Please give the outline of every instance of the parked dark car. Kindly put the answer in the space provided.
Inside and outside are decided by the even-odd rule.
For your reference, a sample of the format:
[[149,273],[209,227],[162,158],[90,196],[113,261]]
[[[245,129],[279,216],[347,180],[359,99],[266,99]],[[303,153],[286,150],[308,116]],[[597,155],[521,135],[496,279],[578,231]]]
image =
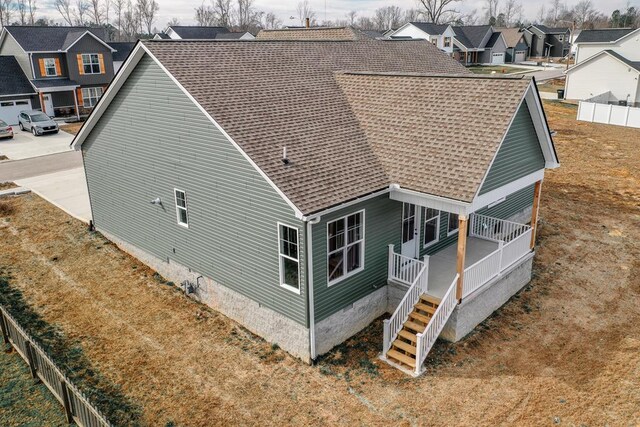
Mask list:
[[30,131],[35,136],[39,136],[48,133],[58,133],[59,129],[57,123],[41,111],[33,110],[23,111],[19,114],[19,126],[22,131]]

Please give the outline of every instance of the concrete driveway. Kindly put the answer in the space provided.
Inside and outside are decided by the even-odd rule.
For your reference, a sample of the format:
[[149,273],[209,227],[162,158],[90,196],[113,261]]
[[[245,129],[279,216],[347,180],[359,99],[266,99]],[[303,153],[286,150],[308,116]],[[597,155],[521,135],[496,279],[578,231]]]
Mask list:
[[58,134],[51,134],[35,137],[29,132],[21,131],[18,126],[14,126],[14,139],[0,139],[0,154],[5,156],[12,160],[24,159],[69,151],[72,151],[69,147],[74,137],[74,136],[66,132],[60,130]]
[[91,211],[85,175],[83,167],[71,169],[28,178],[16,180],[15,183],[20,186],[28,188],[32,191],[59,208],[78,219],[87,222],[91,219]]

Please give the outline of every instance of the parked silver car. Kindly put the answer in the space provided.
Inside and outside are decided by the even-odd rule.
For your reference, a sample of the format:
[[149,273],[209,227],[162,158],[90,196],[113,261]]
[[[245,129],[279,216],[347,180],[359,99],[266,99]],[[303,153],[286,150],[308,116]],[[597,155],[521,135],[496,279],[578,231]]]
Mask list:
[[9,138],[9,139],[13,138],[13,128],[5,122],[1,120],[0,121],[0,138]]
[[41,111],[33,110],[19,112],[19,126],[22,131],[30,131],[35,136],[39,136],[48,133],[58,133],[59,129],[57,123]]

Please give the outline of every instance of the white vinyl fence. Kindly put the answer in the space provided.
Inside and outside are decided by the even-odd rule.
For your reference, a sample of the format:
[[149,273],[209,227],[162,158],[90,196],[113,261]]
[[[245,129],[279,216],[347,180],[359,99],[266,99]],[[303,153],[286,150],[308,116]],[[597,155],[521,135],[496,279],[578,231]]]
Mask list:
[[578,109],[577,119],[583,121],[607,124],[629,127],[640,128],[640,108],[634,107],[605,104],[584,101],[580,101]]

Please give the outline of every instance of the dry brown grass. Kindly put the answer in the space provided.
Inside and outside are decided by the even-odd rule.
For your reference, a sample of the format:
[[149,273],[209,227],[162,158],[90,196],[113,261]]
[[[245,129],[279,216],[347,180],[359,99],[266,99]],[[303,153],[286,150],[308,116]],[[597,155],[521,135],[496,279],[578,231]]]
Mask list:
[[59,128],[64,131],[73,135],[77,134],[84,123],[85,122],[77,122],[79,123],[74,123],[64,124],[60,125]]
[[575,108],[551,102],[546,107],[562,164],[561,169],[548,173],[544,186],[538,250],[532,283],[464,340],[456,344],[439,343],[428,359],[428,373],[414,380],[376,359],[382,338],[380,321],[323,358],[316,367],[307,366],[265,343],[225,317],[185,298],[179,291],[155,280],[151,271],[100,237],[88,233],[83,225],[31,194],[10,199],[21,211],[9,221],[0,221],[0,265],[10,266],[14,283],[47,321],[60,325],[68,335],[81,341],[86,353],[104,375],[123,386],[123,391],[143,406],[145,423],[159,426],[171,420],[180,425],[261,424],[325,425],[329,424],[392,425],[548,425],[555,422],[568,425],[631,425],[637,423],[640,404],[640,214],[640,175],[639,130],[575,122]]
[[18,187],[17,186],[15,183],[11,182],[0,182],[0,191],[3,190],[14,188]]

